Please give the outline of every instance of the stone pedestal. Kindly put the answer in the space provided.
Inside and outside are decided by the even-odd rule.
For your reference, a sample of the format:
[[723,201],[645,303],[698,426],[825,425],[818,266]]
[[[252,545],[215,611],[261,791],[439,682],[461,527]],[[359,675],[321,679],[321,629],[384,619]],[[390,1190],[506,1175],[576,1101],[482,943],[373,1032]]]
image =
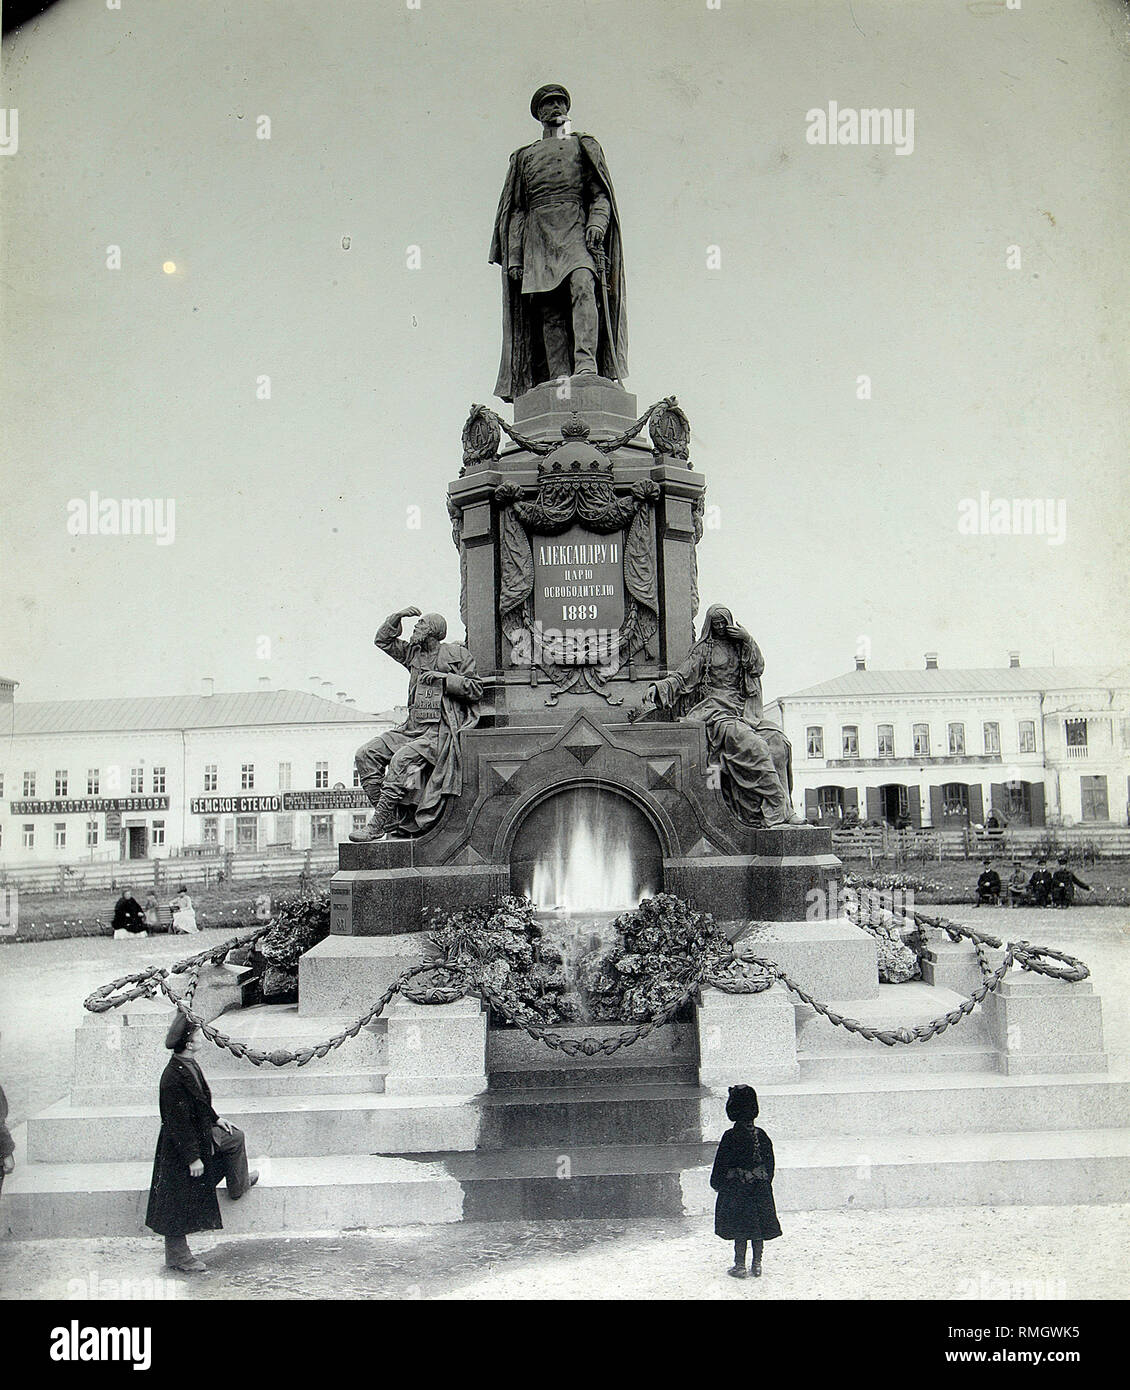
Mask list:
[[575,412],[580,414],[596,436],[622,434],[638,419],[636,396],[608,378],[589,376],[550,381],[533,388],[516,399],[513,408],[515,428],[524,435],[538,439],[559,437],[563,426],[570,422]]
[[722,1088],[741,1083],[754,1085],[794,1080],[799,1074],[796,1047],[795,1015],[788,993],[782,985],[776,984],[766,991],[750,995],[731,995],[712,989],[704,989],[698,1013],[700,1082],[705,1087]]
[[942,935],[931,934],[922,961],[922,979],[927,984],[951,990],[965,997],[970,995],[982,984],[982,976],[976,952],[972,943],[966,940],[954,942]]
[[424,957],[422,933],[414,933],[353,938],[331,935],[306,952],[301,958],[299,988],[300,1012],[304,1015],[332,1015],[359,1016],[407,969],[421,962]]
[[876,998],[879,988],[877,956],[874,938],[846,918],[827,921],[773,921],[756,923],[751,930],[743,930],[734,938],[736,947],[744,954],[754,954],[771,960],[781,966],[794,981],[820,1001]]
[[1107,1071],[1108,1060],[1103,1048],[1102,1007],[1090,981],[1070,984],[1033,972],[1023,972],[1015,967],[982,1005],[1000,1055],[1000,1070],[1010,1075],[1046,1073],[1098,1073]]
[[75,1056],[72,1103],[79,1106],[93,1106],[117,1103],[151,1103],[156,1096],[158,1079],[169,1057],[163,1042],[173,1018],[172,1007],[162,995],[155,999],[140,999],[101,1014],[85,1013],[81,1024],[75,1031]]
[[477,996],[442,1005],[417,1005],[397,997],[387,1008],[388,1071],[385,1080],[385,1094],[416,1095],[474,1095],[487,1088],[487,1015]]

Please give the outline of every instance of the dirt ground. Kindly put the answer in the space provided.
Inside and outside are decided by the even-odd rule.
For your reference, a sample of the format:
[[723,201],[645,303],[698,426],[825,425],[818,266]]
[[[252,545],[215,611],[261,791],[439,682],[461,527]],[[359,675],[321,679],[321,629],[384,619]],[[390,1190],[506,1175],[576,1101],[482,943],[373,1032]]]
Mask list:
[[765,1246],[763,1278],[740,1281],[727,1276],[732,1247],[714,1236],[710,1218],[656,1219],[416,1226],[304,1237],[229,1237],[220,1232],[194,1238],[193,1248],[210,1265],[207,1275],[167,1274],[158,1238],[0,1242],[0,1294],[7,1299],[157,1298],[184,1301],[292,1299],[581,1300],[661,1299],[790,1301],[816,1299],[1092,1300],[1125,1297],[1125,1254],[1130,1236],[1130,1206],[939,1208],[873,1212],[793,1213],[783,1218],[784,1237]]

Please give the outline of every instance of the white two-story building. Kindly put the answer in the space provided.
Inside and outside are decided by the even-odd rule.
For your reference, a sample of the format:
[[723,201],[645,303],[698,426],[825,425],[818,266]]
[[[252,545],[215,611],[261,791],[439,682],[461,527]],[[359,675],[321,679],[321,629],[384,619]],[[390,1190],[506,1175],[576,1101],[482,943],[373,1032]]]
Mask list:
[[833,825],[856,812],[861,820],[906,826],[951,829],[983,823],[993,810],[1012,826],[1095,824],[1127,826],[1130,803],[1130,668],[1022,667],[1016,652],[1002,668],[945,670],[932,652],[918,671],[872,671],[858,658],[855,670],[771,702],[766,711],[792,741],[796,807],[810,820]]
[[318,683],[318,693],[262,688],[252,692],[215,694],[207,680],[200,695],[150,698],[21,702],[15,699],[16,681],[0,679],[0,865],[7,869],[53,864],[96,863],[228,851],[257,853],[331,847],[368,818],[368,800],[355,781],[354,752],[361,743],[401,721],[403,710],[368,715],[326,683]]

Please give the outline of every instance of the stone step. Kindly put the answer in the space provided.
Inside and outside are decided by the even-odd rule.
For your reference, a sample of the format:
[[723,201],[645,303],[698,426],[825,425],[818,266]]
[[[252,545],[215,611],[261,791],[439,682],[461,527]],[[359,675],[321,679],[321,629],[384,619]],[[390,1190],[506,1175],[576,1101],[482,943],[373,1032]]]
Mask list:
[[647,1084],[698,1084],[698,1068],[694,1062],[681,1065],[629,1066],[603,1065],[598,1068],[574,1067],[567,1069],[542,1068],[510,1071],[491,1071],[489,1085],[491,1093],[527,1090],[569,1090],[589,1087],[595,1084],[613,1087]]
[[[522,1029],[491,1027],[488,1033],[488,1068],[489,1072],[544,1071],[570,1070],[581,1073],[622,1068],[659,1068],[694,1065],[697,1061],[697,1028],[694,1018],[690,1017],[657,1027],[633,1043],[610,1054],[598,1053],[590,1058],[581,1054],[571,1058],[532,1037]],[[588,1022],[553,1026],[553,1032],[565,1038],[610,1040],[618,1036],[633,1025],[624,1022],[606,1023]]]
[[[79,1105],[148,1104],[155,1098],[159,1077],[169,1058],[163,1039],[173,1015],[169,1006],[141,1001],[109,1014],[87,1017],[76,1031],[75,1074],[72,1098]],[[214,1093],[275,1095],[382,1091],[388,1066],[387,1025],[381,1020],[320,1058],[314,1058],[304,1066],[277,1067],[267,1062],[257,1066],[205,1040],[197,1057]],[[335,1036],[354,1020],[340,1015],[302,1016],[295,1005],[264,1005],[226,1013],[212,1022],[225,1035],[268,1052],[278,1050],[297,1051]]]
[[[681,1143],[716,1138],[727,1125],[724,1093],[684,1082],[488,1092],[476,1097],[429,1096],[417,1097],[333,1092],[334,1075],[323,1095],[216,1095],[217,1109],[247,1133],[249,1153],[283,1156],[513,1149],[556,1146],[562,1152],[580,1145]],[[843,1136],[866,1142],[871,1135],[949,1134],[1130,1127],[1130,1079],[957,1073],[952,1075],[875,1077],[760,1085],[763,1123],[769,1131],[796,1139]],[[77,1106],[61,1101],[27,1122],[26,1153],[29,1161],[51,1163],[145,1161],[152,1156],[160,1123],[156,1105]]]
[[[458,1150],[475,1147],[480,1125],[480,1109],[472,1099],[442,1096],[409,1097],[357,1092],[327,1093],[312,1095],[214,1097],[217,1110],[246,1134],[249,1158],[316,1156],[323,1153],[387,1154],[428,1149]],[[126,1162],[151,1161],[161,1123],[156,1105],[80,1107],[61,1101],[27,1121],[27,1160],[48,1163]]]
[[879,1079],[892,1075],[925,1077],[958,1073],[993,1074],[999,1072],[999,1055],[994,1048],[948,1048],[932,1043],[923,1045],[901,1045],[891,1048],[871,1043],[872,1052],[859,1055],[798,1055],[800,1081],[814,1083],[863,1076]]
[[558,1089],[492,1092],[484,1097],[477,1149],[484,1151],[555,1146],[561,1153],[574,1147],[613,1144],[646,1145],[693,1143],[702,1140],[701,1103],[711,1094],[692,1082],[610,1087],[596,1084]]
[[[214,1026],[235,1040],[249,1044],[261,1051],[297,1051],[323,1042],[342,1033],[354,1020],[343,1015],[300,1015],[297,1004],[254,1007],[227,1014],[214,1021]],[[348,1072],[383,1069],[387,1063],[387,1026],[382,1019],[303,1067],[291,1065],[278,1069],[265,1062],[258,1068],[251,1067],[245,1058],[238,1058],[227,1049],[205,1042],[198,1057],[208,1079],[247,1074],[247,1070],[295,1073],[311,1068],[324,1072]]]
[[[655,1143],[714,1136],[728,1124],[724,1114],[725,1094],[677,1077],[608,1085],[605,1076],[583,1083],[573,1074],[570,1085],[492,1090],[474,1097],[384,1095],[372,1089],[373,1077],[358,1077],[355,1089],[340,1087],[349,1076],[288,1069],[264,1080],[292,1088],[277,1094],[224,1084],[213,1092],[217,1109],[244,1130],[257,1150],[277,1155],[537,1146],[546,1144]],[[966,1052],[957,1056],[953,1072],[852,1074],[759,1086],[766,1123],[793,1137],[898,1133],[947,1133],[1130,1126],[1130,1079],[1108,1076],[1012,1076],[970,1069]],[[81,1106],[61,1101],[28,1121],[28,1157],[35,1161],[139,1161],[151,1155],[160,1119],[154,1103]],[[295,1092],[298,1081],[320,1089]]]
[[[220,1196],[226,1230],[241,1232],[297,1232],[467,1220],[698,1215],[713,1209],[708,1180],[714,1144],[578,1147],[563,1155],[557,1148],[399,1156],[339,1155],[274,1159],[264,1167],[258,1188],[236,1204]],[[778,1140],[775,1196],[779,1212],[961,1205],[1116,1203],[1124,1200],[1130,1175],[1130,1135],[1124,1129],[978,1134]],[[6,1181],[0,1226],[15,1238],[142,1235],[151,1165],[140,1163],[30,1164],[23,1165]]]

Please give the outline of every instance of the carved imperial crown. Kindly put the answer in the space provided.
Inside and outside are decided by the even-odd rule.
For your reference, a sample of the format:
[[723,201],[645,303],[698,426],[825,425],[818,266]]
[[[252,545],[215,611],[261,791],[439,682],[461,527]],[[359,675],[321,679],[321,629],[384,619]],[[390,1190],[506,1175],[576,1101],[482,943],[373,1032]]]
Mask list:
[[574,478],[579,475],[587,481],[611,482],[613,478],[613,463],[608,457],[583,437],[566,438],[538,463],[538,481],[553,478]]

